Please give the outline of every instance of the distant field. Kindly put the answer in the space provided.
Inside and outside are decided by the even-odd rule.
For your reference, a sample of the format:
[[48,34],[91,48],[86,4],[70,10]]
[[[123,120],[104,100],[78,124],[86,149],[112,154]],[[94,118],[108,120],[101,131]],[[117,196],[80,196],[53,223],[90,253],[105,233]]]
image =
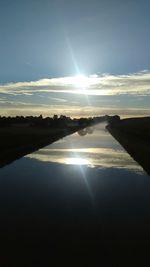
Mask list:
[[[137,136],[147,141],[150,140],[150,117],[145,117],[141,118],[132,118],[120,120],[120,122],[115,124],[115,128],[119,129],[119,130],[129,134],[132,134]],[[110,126],[113,127],[113,124]]]
[[77,127],[67,128],[55,128],[45,127],[47,128],[38,127],[26,126],[28,127],[16,126],[12,126],[8,127],[1,127],[0,130],[0,167],[2,167],[11,162],[37,150],[54,142],[64,137],[77,131],[78,129]]
[[65,133],[65,129],[60,129],[46,128],[26,127],[21,127],[17,126],[19,127],[4,127],[0,128],[0,148],[3,149],[11,148],[15,146],[24,146],[32,144],[32,145],[35,144],[40,141],[49,139],[50,142],[54,140],[53,139],[58,137],[58,135],[63,135],[61,134]]

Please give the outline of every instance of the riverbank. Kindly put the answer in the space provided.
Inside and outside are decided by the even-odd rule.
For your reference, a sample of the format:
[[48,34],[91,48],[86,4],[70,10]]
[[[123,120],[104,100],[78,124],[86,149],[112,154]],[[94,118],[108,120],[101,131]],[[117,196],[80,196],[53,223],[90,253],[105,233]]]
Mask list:
[[72,134],[80,129],[80,127],[57,128],[53,128],[31,127],[33,126],[24,127],[17,125],[19,126],[13,127],[1,127],[0,130],[0,167],[2,167],[9,163],[26,155],[35,151],[56,141],[68,135]]
[[21,157],[33,152],[58,140],[68,135],[72,134],[76,132],[103,122],[108,120],[109,116],[104,116],[85,118],[76,119],[76,118],[72,119],[68,117],[62,115],[59,117],[55,114],[52,119],[51,117],[43,118],[41,114],[39,117],[35,117],[29,116],[25,117],[21,116],[11,117],[0,117],[0,168],[11,162]]
[[107,129],[114,138],[119,142],[135,161],[137,161],[150,176],[150,117],[144,117],[142,118],[137,118],[123,119],[119,121],[113,123],[113,122],[109,123],[106,127]]

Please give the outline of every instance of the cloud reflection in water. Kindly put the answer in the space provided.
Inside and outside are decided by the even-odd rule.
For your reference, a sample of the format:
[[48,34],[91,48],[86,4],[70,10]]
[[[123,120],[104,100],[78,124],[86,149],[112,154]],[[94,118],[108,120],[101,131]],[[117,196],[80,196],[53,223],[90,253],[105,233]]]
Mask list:
[[26,156],[26,157],[34,159],[45,162],[50,162],[63,164],[70,165],[85,165],[89,167],[116,168],[123,168],[131,170],[138,172],[143,172],[142,169],[129,155],[109,133],[105,129],[105,124],[100,125],[95,129],[93,134],[87,135],[82,137],[77,134],[74,134],[63,139],[55,143],[32,154]]
[[101,167],[108,167],[125,168],[138,171],[140,171],[143,169],[123,150],[117,150],[109,148],[92,148],[70,149],[54,149],[49,148],[47,149],[42,149],[32,154],[28,155],[27,156],[27,157],[47,162],[54,162],[62,164],[81,165],[86,165],[90,167],[98,166]]

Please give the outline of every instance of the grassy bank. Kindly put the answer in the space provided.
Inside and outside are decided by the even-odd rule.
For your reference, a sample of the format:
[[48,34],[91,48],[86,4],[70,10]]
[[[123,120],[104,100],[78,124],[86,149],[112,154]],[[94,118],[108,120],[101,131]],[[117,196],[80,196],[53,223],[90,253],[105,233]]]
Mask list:
[[139,118],[123,119],[116,123],[110,123],[107,127],[107,128],[110,133],[124,148],[130,155],[131,157],[139,163],[148,174],[150,174],[150,156],[149,158],[150,152],[150,117],[147,117],[143,118]]
[[50,128],[31,127],[33,126],[26,127],[12,126],[10,127],[1,127],[0,130],[0,167],[2,167],[7,164],[25,155],[33,152],[58,140],[62,138],[79,130],[79,127],[65,128]]

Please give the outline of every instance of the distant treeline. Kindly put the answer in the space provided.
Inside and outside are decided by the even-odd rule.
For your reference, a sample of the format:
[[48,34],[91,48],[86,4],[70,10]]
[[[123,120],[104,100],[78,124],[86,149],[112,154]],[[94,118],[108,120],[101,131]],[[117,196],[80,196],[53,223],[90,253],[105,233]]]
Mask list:
[[70,117],[62,116],[58,117],[57,115],[52,116],[54,117],[49,117],[43,118],[41,114],[40,116],[29,116],[23,117],[25,116],[8,117],[2,116],[4,117],[0,117],[0,126],[5,126],[20,125],[37,126],[47,126],[55,124],[61,121],[62,122],[70,120],[69,121],[72,119]]
[[70,124],[82,124],[88,122],[93,121],[93,118],[87,118],[73,119],[69,117],[63,115],[57,116],[59,115],[54,115],[53,117],[49,117],[43,118],[41,114],[40,116],[29,116],[23,117],[25,116],[7,117],[0,117],[0,126],[9,126],[16,125],[14,126],[20,125],[33,126],[45,127],[50,126],[67,126]]
[[120,120],[119,116],[110,116],[106,115],[104,116],[100,116],[84,118],[78,118],[80,119],[74,118],[73,119],[71,118],[63,115],[57,116],[59,115],[55,115],[52,117],[47,117],[43,118],[41,114],[40,116],[25,116],[27,117],[22,116],[10,117],[0,116],[0,126],[2,127],[15,126],[19,125],[18,126],[22,125],[23,126],[31,126],[44,127],[53,126],[57,127],[66,126],[83,126],[92,125],[98,123],[102,123],[100,122],[115,120],[119,118]]

